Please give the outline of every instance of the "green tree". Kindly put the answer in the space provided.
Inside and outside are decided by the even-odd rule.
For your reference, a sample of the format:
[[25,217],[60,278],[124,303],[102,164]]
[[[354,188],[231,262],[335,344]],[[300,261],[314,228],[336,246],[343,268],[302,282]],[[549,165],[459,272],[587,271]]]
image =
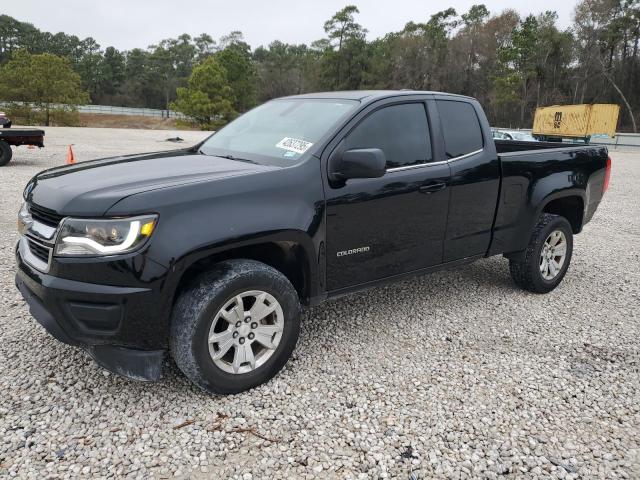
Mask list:
[[349,4],[325,22],[324,29],[328,37],[328,42],[322,44],[323,49],[322,62],[324,66],[323,73],[328,88],[339,89],[358,89],[364,80],[364,74],[368,68],[368,57],[366,37],[367,30],[355,21],[355,15],[359,13],[358,7]]
[[576,67],[574,98],[581,102],[594,97],[611,101],[622,101],[625,107],[622,114],[624,120],[630,124],[635,132],[637,128],[634,113],[640,106],[640,91],[637,87],[640,77],[640,0],[582,0],[575,9],[574,27],[576,34],[576,55],[578,62]]
[[31,52],[41,46],[41,32],[29,23],[21,22],[7,15],[0,15],[0,63],[7,61],[11,56],[13,52],[22,49],[27,49]]
[[152,90],[161,92],[162,101],[155,94],[154,97],[159,99],[153,104],[157,108],[164,108],[168,110],[170,102],[175,98],[177,88],[185,85],[194,65],[197,51],[196,47],[188,34],[184,34],[176,39],[164,39],[157,45],[150,46],[151,53],[149,57],[148,72],[155,80],[155,84],[149,86]]
[[456,10],[451,8],[436,13],[425,23],[408,22],[400,33],[387,36],[390,50],[388,54],[390,69],[391,87],[396,88],[431,89],[440,89],[444,88],[448,71],[446,67],[450,33],[458,24]]
[[258,71],[259,81],[259,100],[264,101],[278,97],[297,94],[304,92],[318,89],[317,85],[319,58],[320,53],[304,45],[293,45],[275,41],[270,44],[268,48],[262,47],[257,48],[253,56]]
[[[136,48],[126,52],[125,57],[124,78],[119,92],[120,94],[121,103],[127,106],[138,107],[146,107],[157,103],[157,98],[162,98],[162,94],[157,87],[157,82],[153,82],[149,69],[150,58],[150,53],[142,49]],[[160,103],[162,106],[162,99]]]
[[24,51],[18,51],[10,61],[0,68],[0,90],[3,100],[24,102],[28,102],[45,112],[45,125],[49,126],[51,110],[56,109],[56,104],[75,106],[82,103],[88,102],[89,98],[86,92],[82,89],[80,76],[72,70],[69,60],[48,53],[32,55]]
[[227,79],[227,74],[225,70],[214,57],[209,57],[194,68],[189,78],[187,87],[178,87],[177,92],[177,99],[170,107],[190,117],[202,128],[216,128],[230,119],[234,114],[232,99],[234,95]]
[[92,101],[96,102],[100,96],[101,74],[100,66],[102,61],[103,55],[100,49],[100,46],[93,38],[89,37],[80,42],[79,48],[82,52],[79,59],[75,65],[75,69],[81,77],[84,88],[88,91]]
[[123,81],[125,76],[125,58],[123,54],[113,47],[108,47],[104,52],[101,64],[101,83],[100,89],[102,94],[111,95],[115,94]]
[[467,13],[461,15],[463,28],[460,36],[465,39],[465,55],[467,59],[465,71],[465,78],[464,91],[470,91],[477,82],[476,78],[476,73],[479,69],[478,47],[480,42],[479,38],[489,15],[489,11],[484,4],[478,4],[472,6]]
[[255,106],[257,98],[257,71],[253,59],[250,46],[243,41],[241,32],[232,32],[230,35],[221,39],[220,44],[225,47],[215,54],[216,59],[221,66],[226,70],[227,78],[233,94],[233,105],[235,110],[239,112],[243,112]]
[[337,42],[336,46],[338,51],[342,48],[344,42],[354,38],[362,38],[366,32],[359,24],[355,22],[355,14],[359,14],[359,9],[353,5],[349,5],[337,12],[328,20],[324,23],[324,29],[329,38],[332,42]]
[[193,39],[196,50],[197,59],[200,61],[209,56],[213,54],[215,50],[216,43],[210,35],[203,33]]
[[[518,126],[525,127],[525,114],[527,105],[530,100],[532,82],[535,78],[536,73],[538,50],[539,24],[536,17],[529,15],[512,32],[510,44],[501,49],[500,55],[502,72],[500,76],[507,79],[503,82],[499,82],[495,86],[516,85],[516,78],[519,85],[519,92],[518,96],[520,105]],[[511,94],[502,96],[508,98],[514,96]]]

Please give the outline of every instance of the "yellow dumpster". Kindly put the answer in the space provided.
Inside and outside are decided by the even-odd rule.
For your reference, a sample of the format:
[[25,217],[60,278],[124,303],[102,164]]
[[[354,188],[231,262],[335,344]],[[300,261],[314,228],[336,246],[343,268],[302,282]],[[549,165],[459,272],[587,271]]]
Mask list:
[[619,105],[613,104],[579,104],[575,105],[560,105],[536,108],[532,133],[538,140],[555,141],[560,141],[565,138],[581,139],[588,143],[593,136],[602,136],[615,137],[616,128],[620,109]]

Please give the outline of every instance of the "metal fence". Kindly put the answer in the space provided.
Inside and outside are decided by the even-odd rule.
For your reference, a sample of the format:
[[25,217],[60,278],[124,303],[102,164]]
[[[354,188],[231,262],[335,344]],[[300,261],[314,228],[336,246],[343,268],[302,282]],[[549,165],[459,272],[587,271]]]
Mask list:
[[167,110],[144,108],[110,106],[98,105],[83,105],[77,107],[77,110],[82,113],[88,113],[112,115],[146,116],[164,118],[176,118],[183,119],[187,118],[184,114],[171,110]]
[[[187,119],[185,115],[179,112],[171,110],[154,109],[146,108],[122,107],[116,106],[94,105],[81,105],[76,107],[79,113],[87,113],[111,115],[145,116],[149,117]],[[12,104],[23,104],[23,102],[0,102],[0,106],[7,106]],[[60,108],[69,107],[66,105],[52,104],[51,108]]]

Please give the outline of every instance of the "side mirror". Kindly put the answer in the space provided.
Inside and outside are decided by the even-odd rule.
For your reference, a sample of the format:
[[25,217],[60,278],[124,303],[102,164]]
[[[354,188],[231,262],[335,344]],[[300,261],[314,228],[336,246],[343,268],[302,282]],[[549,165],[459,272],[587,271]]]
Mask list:
[[372,148],[370,149],[355,149],[344,151],[334,164],[335,168],[332,169],[331,176],[336,180],[343,180],[361,178],[378,178],[383,176],[386,172],[386,159],[384,153],[381,149]]

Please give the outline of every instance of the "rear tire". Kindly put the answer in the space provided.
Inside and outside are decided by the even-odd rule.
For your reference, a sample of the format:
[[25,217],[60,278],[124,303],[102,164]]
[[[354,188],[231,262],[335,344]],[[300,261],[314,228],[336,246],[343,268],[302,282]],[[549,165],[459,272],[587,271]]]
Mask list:
[[300,326],[300,305],[296,290],[284,275],[268,265],[252,260],[227,260],[217,264],[209,271],[198,276],[180,296],[174,305],[170,333],[170,349],[177,366],[193,382],[206,391],[219,394],[232,394],[241,392],[266,382],[279,372],[292,354],[298,338]]
[[514,283],[525,290],[536,293],[548,293],[557,287],[563,279],[569,267],[572,255],[573,245],[573,235],[571,226],[567,219],[561,216],[546,213],[542,214],[531,235],[529,243],[523,255],[517,259],[510,259],[510,272]]
[[0,166],[4,166],[4,165],[8,164],[12,157],[12,150],[10,145],[4,141],[0,140]]

